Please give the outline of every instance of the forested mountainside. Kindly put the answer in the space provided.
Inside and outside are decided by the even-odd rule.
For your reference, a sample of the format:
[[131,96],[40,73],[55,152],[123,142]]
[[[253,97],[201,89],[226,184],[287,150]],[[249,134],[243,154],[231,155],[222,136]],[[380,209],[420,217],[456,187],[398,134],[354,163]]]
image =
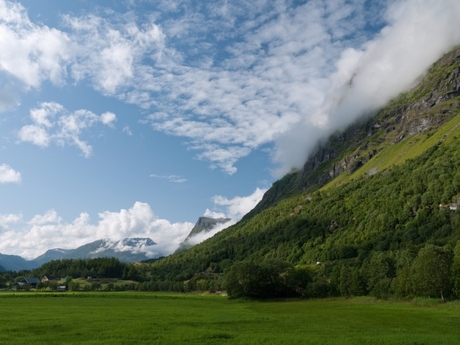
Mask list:
[[218,280],[231,272],[237,262],[250,262],[258,264],[274,259],[289,265],[311,267],[315,272],[320,271],[325,280],[332,283],[343,265],[352,269],[356,277],[365,281],[361,289],[368,292],[372,290],[366,271],[371,263],[387,268],[379,279],[374,278],[374,285],[386,278],[386,291],[398,273],[398,269],[409,269],[422,248],[429,244],[436,249],[445,247],[453,261],[453,251],[460,237],[460,89],[460,48],[456,48],[435,63],[416,87],[396,98],[371,118],[367,118],[332,137],[311,156],[301,171],[290,174],[274,184],[257,207],[240,222],[191,249],[160,260],[145,268],[145,274],[153,281],[181,283],[185,282]]

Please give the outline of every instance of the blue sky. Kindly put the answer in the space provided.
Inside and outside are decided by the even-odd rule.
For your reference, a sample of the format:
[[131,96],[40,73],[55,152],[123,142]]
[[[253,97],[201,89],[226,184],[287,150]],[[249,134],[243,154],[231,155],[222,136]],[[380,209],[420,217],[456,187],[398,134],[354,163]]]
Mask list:
[[100,238],[149,237],[158,243],[156,255],[170,254],[186,236],[199,216],[224,216],[236,221],[257,203],[271,183],[293,168],[300,168],[319,140],[344,127],[359,117],[370,114],[400,92],[412,86],[434,61],[460,41],[460,4],[455,0],[382,0],[240,1],[136,0],[116,1],[0,0],[0,249],[0,253],[17,254],[32,258],[51,248],[72,248]]

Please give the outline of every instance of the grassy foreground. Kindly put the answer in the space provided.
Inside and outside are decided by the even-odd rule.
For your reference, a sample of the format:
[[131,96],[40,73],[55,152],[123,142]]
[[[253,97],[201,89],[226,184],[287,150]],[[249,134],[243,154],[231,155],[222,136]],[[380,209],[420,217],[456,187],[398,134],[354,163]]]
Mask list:
[[220,296],[196,296],[153,293],[131,293],[79,293],[46,293],[0,294],[0,344],[204,344],[374,344],[403,344],[412,345],[445,344],[459,344],[460,334],[460,306],[458,302],[444,304],[396,303],[378,301],[368,298],[265,302],[245,301],[232,301]]

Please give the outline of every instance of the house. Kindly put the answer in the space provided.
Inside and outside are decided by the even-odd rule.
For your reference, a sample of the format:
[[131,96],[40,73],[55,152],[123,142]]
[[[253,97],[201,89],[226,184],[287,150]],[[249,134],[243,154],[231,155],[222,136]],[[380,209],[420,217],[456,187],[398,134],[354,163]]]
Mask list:
[[59,286],[58,286],[56,290],[58,291],[62,291],[60,292],[65,291],[67,290],[65,289],[67,289],[65,285],[61,285]]
[[49,275],[45,275],[41,280],[43,282],[53,281],[57,279],[53,276]]
[[30,278],[26,277],[17,283],[20,285],[28,284],[29,285],[34,288],[35,288],[40,281],[38,278]]

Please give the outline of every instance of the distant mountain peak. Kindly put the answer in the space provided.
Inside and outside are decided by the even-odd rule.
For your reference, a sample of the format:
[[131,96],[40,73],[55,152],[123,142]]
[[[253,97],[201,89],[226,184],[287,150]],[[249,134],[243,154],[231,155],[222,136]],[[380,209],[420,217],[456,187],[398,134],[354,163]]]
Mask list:
[[147,260],[151,258],[152,248],[156,244],[151,238],[132,237],[134,238],[126,238],[118,240],[113,240],[109,238],[94,241],[74,249],[68,249],[56,248],[48,250],[43,254],[32,260],[28,261],[19,256],[0,254],[0,263],[3,268],[7,270],[13,270],[32,269],[40,266],[47,262],[54,260],[73,259],[98,258],[103,257],[114,257],[124,262],[134,262]]
[[212,230],[215,226],[229,222],[232,219],[228,218],[218,218],[204,217],[198,217],[198,220],[193,228],[187,237],[180,245],[176,252],[179,252],[190,248],[194,245],[190,243],[189,239],[201,233],[206,233]]

